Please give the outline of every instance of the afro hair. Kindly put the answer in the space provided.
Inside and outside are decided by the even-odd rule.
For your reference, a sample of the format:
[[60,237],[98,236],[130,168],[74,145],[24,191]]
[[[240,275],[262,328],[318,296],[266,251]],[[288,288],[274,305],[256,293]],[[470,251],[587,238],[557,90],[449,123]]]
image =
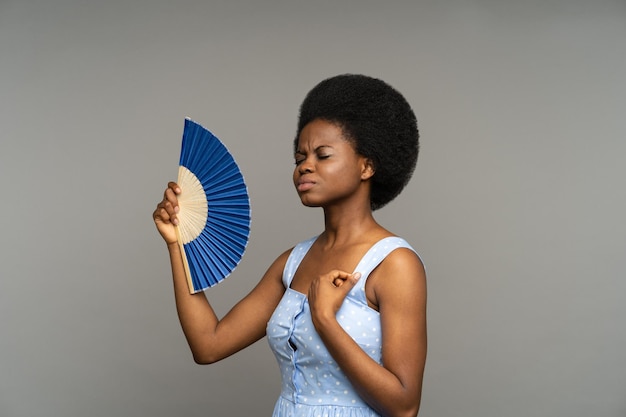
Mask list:
[[415,115],[406,99],[395,89],[380,79],[358,74],[343,74],[326,79],[315,86],[306,96],[300,108],[297,133],[293,146],[298,147],[298,139],[302,130],[307,124],[316,119],[324,120],[339,126],[347,140],[353,143],[357,152],[372,162],[375,172],[372,178],[370,201],[372,210],[377,210],[393,200],[403,189],[410,180],[416,165],[419,148],[419,134]]

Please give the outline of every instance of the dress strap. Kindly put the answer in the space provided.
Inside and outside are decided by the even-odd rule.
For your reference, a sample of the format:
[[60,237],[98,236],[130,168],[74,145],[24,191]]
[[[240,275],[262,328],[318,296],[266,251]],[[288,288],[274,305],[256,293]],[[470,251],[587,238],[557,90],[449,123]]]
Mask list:
[[285,266],[283,272],[282,281],[285,288],[289,288],[293,279],[294,275],[302,260],[313,244],[317,238],[316,236],[305,241],[298,243],[292,250],[288,258]]
[[[352,291],[352,293],[360,289],[363,293],[365,286],[365,282],[370,273],[394,250],[402,247],[407,248],[415,252],[419,256],[415,250],[402,238],[393,236],[382,239],[373,245],[362,258],[353,272],[359,272],[363,275]],[[315,236],[299,243],[293,248],[287,260],[283,273],[282,280],[285,288],[289,288],[296,272],[302,260],[312,246],[318,236]]]
[[419,255],[410,245],[407,241],[399,237],[392,236],[382,239],[373,245],[362,258],[353,272],[361,272],[361,277],[349,295],[359,300],[367,305],[367,299],[365,293],[365,283],[370,274],[390,253],[399,248],[407,248]]

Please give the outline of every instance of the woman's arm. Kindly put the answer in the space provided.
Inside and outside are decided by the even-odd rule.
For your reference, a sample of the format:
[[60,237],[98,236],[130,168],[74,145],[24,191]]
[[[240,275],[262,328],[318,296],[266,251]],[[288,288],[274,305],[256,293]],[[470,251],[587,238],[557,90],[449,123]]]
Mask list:
[[159,203],[153,215],[157,229],[167,244],[172,271],[176,306],[180,323],[196,363],[206,364],[218,361],[254,343],[265,335],[266,325],[284,292],[282,281],[282,273],[289,251],[285,252],[272,264],[256,287],[220,320],[215,313],[204,293],[190,294],[183,264],[182,255],[176,238],[175,227],[177,223],[178,204],[176,196],[181,192],[176,183],[169,183],[163,201]]
[[[359,394],[371,407],[384,416],[416,416],[419,410],[426,355],[426,280],[423,265],[415,253],[407,249],[396,249],[370,275],[368,279],[368,294],[374,294],[381,318],[382,334],[382,366],[371,359],[343,329],[337,322],[335,315],[340,305],[337,301],[353,287],[357,278],[347,274],[343,277],[339,271],[322,276],[314,282],[309,298],[315,326],[330,353],[347,376]],[[345,281],[339,286],[332,283],[337,277]]]

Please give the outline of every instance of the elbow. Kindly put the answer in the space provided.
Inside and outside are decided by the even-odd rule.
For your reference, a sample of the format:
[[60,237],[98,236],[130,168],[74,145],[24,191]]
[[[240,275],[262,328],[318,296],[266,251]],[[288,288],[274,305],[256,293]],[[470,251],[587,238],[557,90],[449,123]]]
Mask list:
[[203,356],[194,354],[193,357],[194,362],[199,365],[208,365],[213,363],[216,362],[212,360]]
[[221,358],[218,357],[210,352],[205,351],[201,350],[196,350],[192,349],[192,356],[195,363],[199,365],[209,365],[218,362]]
[[194,362],[199,365],[209,365],[214,363],[218,361],[217,359],[214,359],[208,356],[198,355],[194,354],[193,357]]
[[403,406],[399,408],[395,407],[392,409],[375,409],[381,416],[388,417],[417,417],[420,407],[418,402],[417,404],[408,406],[410,405]]
[[419,401],[416,405],[406,412],[408,413],[404,414],[408,417],[415,417],[418,415],[420,406]]
[[400,417],[415,417],[418,415],[419,409],[419,404],[417,404],[417,405],[413,407],[409,407],[400,411],[401,412],[395,413],[394,412],[393,416]]
[[199,365],[207,365],[215,363],[224,358],[216,348],[215,350],[215,343],[205,338],[194,338],[196,339],[187,338],[188,345],[194,362]]
[[420,407],[421,399],[421,395],[417,400],[413,402],[405,409],[403,414],[401,415],[404,417],[415,417],[418,415]]
[[406,404],[401,409],[397,409],[396,411],[389,414],[390,416],[399,417],[417,417],[420,407],[420,400]]

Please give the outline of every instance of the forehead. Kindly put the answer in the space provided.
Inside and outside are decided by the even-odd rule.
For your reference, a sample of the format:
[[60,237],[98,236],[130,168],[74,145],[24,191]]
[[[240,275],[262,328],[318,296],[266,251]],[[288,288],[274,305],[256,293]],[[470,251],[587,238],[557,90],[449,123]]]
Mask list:
[[340,148],[347,147],[353,148],[352,143],[345,136],[341,127],[336,124],[324,120],[316,119],[309,123],[302,129],[298,138],[297,147],[296,151],[310,151],[322,147]]

